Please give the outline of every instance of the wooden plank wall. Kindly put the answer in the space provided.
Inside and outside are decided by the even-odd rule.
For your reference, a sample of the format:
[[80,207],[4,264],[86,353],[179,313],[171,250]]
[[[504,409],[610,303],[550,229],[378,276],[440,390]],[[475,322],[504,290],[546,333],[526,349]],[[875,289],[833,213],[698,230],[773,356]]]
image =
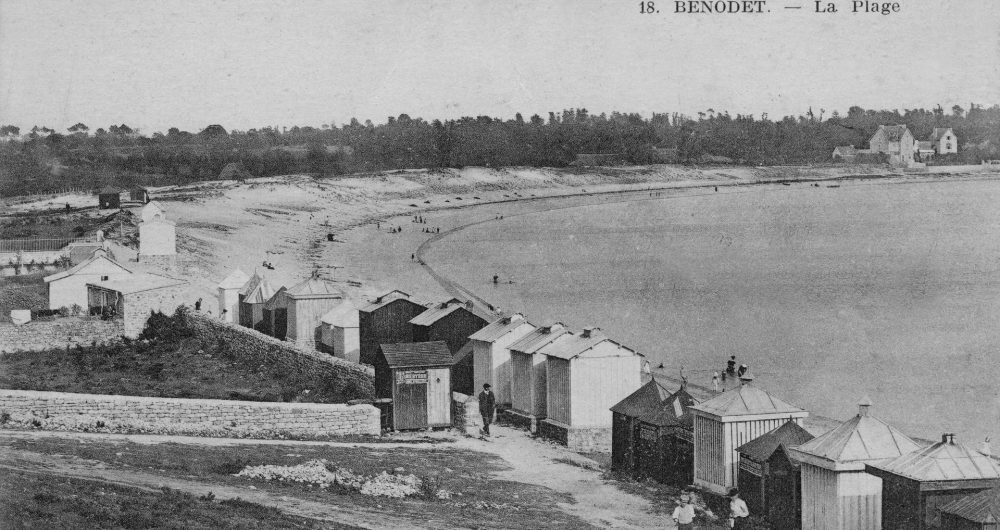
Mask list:
[[[571,361],[549,357],[546,366],[547,376],[546,374],[547,386],[546,392],[547,400],[546,414],[548,419],[554,420],[568,426],[573,425],[572,406],[572,395],[573,385],[571,379]],[[588,393],[600,391],[598,387],[587,388]]]
[[450,368],[433,368],[428,370],[427,402],[428,412],[428,422],[430,426],[449,426],[451,423],[451,403],[450,380]]
[[587,427],[607,427],[611,425],[611,415],[610,408],[638,389],[641,384],[641,359],[635,355],[628,357],[600,357],[596,358],[578,357],[573,360],[571,366],[570,401],[571,411],[569,415],[572,421],[567,423],[574,426]]

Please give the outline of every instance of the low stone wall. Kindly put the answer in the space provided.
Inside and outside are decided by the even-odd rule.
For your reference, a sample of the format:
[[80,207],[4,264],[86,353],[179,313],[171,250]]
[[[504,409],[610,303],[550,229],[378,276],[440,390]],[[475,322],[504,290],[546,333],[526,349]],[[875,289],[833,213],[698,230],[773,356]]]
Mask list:
[[539,436],[556,441],[575,451],[586,452],[594,452],[611,453],[612,427],[583,428],[568,427],[555,423],[550,420],[543,420],[537,424]]
[[371,405],[320,404],[306,403],[278,403],[82,394],[12,390],[0,390],[0,414],[5,428],[98,432],[170,434],[203,436],[276,439],[289,438],[312,439],[346,435],[380,435],[379,410]]
[[483,425],[482,418],[479,412],[478,398],[457,392],[452,392],[452,419],[453,427],[457,430],[471,436],[476,436],[480,435]]
[[199,339],[206,343],[220,341],[225,343],[234,354],[240,356],[245,363],[252,366],[280,367],[292,372],[321,377],[337,388],[343,389],[344,401],[352,399],[374,399],[374,370],[371,366],[355,363],[313,350],[301,348],[292,343],[279,340],[248,328],[197,313],[189,313],[189,324]]
[[54,348],[61,348],[79,345],[88,346],[94,342],[103,343],[119,340],[124,333],[121,320],[103,320],[95,318],[77,317],[65,317],[47,321],[34,321],[18,326],[8,323],[0,324],[0,354],[18,351],[37,351]]

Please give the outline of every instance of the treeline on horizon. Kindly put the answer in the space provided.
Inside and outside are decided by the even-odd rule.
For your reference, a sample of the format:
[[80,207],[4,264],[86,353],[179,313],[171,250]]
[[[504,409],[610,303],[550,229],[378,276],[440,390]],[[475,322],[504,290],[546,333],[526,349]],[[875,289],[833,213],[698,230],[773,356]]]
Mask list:
[[612,154],[616,163],[629,164],[727,162],[746,165],[829,163],[834,146],[867,147],[867,140],[880,124],[906,124],[918,140],[927,139],[935,127],[952,127],[959,138],[960,153],[943,160],[950,163],[978,163],[983,159],[1000,158],[1000,104],[987,107],[970,103],[968,110],[957,105],[950,109],[866,110],[855,105],[844,115],[820,111],[774,119],[707,110],[694,117],[667,112],[646,118],[634,113],[591,114],[585,109],[570,109],[525,120],[520,113],[508,120],[484,116],[428,121],[403,114],[380,124],[352,119],[348,124],[317,127],[268,127],[239,131],[212,124],[195,133],[173,129],[146,137],[124,124],[93,130],[81,122],[60,133],[42,125],[23,132],[11,125],[0,125],[0,177],[0,196],[10,196],[70,189],[97,189],[103,186],[165,185],[217,179],[225,166],[235,162],[244,168],[243,177],[302,173],[331,176],[395,169],[528,166],[533,167],[565,167],[580,154]]

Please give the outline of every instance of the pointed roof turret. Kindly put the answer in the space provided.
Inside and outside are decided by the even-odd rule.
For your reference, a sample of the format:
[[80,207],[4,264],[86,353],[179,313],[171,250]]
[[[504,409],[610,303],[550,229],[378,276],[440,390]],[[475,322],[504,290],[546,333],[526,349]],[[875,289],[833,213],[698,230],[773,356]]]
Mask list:
[[243,287],[251,278],[244,272],[241,269],[237,268],[218,284],[217,288],[226,289],[238,289]]
[[954,442],[954,433],[945,433],[941,441],[923,449],[903,455],[887,461],[870,464],[870,467],[922,482],[931,481],[949,481],[994,480],[1000,479],[1000,466],[991,458],[971,448]]
[[638,417],[644,414],[657,411],[665,399],[671,395],[670,391],[660,382],[656,378],[652,378],[651,380],[610,408],[610,411],[631,417]]
[[[793,415],[797,417],[803,417],[807,415],[806,411],[777,398],[752,384],[752,375],[750,380],[744,380],[740,387],[717,395],[711,399],[693,407],[694,410],[721,417],[760,415]],[[744,377],[749,375],[749,371]]]

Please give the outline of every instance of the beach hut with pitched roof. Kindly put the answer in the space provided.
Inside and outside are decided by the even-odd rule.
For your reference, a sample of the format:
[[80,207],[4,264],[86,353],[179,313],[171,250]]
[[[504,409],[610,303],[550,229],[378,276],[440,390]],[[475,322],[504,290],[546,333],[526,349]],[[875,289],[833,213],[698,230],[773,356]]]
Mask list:
[[546,417],[540,424],[539,434],[563,443],[571,448],[607,452],[611,452],[612,416],[610,408],[641,386],[641,354],[607,337],[597,328],[588,327],[578,332],[565,333],[539,350],[546,362]]
[[558,322],[547,326],[540,327],[510,345],[512,373],[512,404],[509,417],[514,423],[528,426],[533,433],[537,430],[537,423],[546,417],[546,371],[545,356],[538,351],[568,331],[563,324]]
[[267,279],[255,271],[253,275],[238,292],[239,310],[239,325],[253,329],[259,329],[263,320],[263,305],[274,295],[275,290]]
[[287,295],[287,288],[282,286],[275,293],[263,306],[263,316],[261,330],[263,333],[284,341],[287,337],[288,309],[289,301]]
[[693,482],[693,417],[690,409],[700,402],[687,391],[685,383],[679,389],[664,400],[659,409],[651,413],[645,413],[638,418],[638,430],[635,447],[636,466],[639,476],[648,476],[660,482],[687,485]]
[[[792,514],[781,514],[775,518],[784,521],[794,521],[794,526],[799,524],[799,517],[790,517],[786,515],[798,515],[798,507],[802,503],[794,488],[776,488],[772,481],[786,479],[793,484],[797,483],[796,478],[785,473],[775,477],[770,468],[771,458],[780,447],[793,447],[811,440],[815,437],[795,422],[787,422],[781,426],[737,448],[740,455],[738,483],[741,498],[747,503],[750,513],[761,514],[770,513],[775,508],[790,510]],[[784,492],[786,495],[772,497],[770,493]]]
[[668,388],[660,381],[653,377],[649,381],[610,408],[612,415],[612,457],[611,462],[612,470],[622,472],[632,473],[636,470],[634,448],[638,429],[639,417],[659,411],[662,404],[671,394]]
[[442,341],[418,343],[381,344],[375,360],[375,389],[377,398],[392,398],[391,426],[396,430],[433,428],[451,426],[451,397],[450,370],[452,355],[446,343]]
[[120,208],[121,202],[121,190],[112,186],[106,186],[98,191],[99,209],[105,209]]
[[319,349],[340,358],[354,362],[359,362],[360,343],[359,334],[359,312],[355,305],[348,298],[322,316],[321,323],[321,342]]
[[105,281],[131,275],[132,271],[110,258],[107,251],[103,249],[96,249],[89,258],[66,270],[44,277],[47,286],[49,309],[69,308],[75,305],[85,309],[88,304],[88,291],[87,284],[96,281]]
[[359,309],[360,362],[366,364],[373,364],[380,344],[387,343],[399,343],[412,342],[412,326],[410,322],[413,318],[427,310],[427,305],[401,290],[393,290],[379,296]]
[[287,303],[287,340],[309,349],[315,349],[317,344],[321,342],[321,321],[323,316],[332,309],[342,303],[344,299],[344,293],[331,283],[318,277],[318,272],[314,272],[311,277],[293,286],[286,291]]
[[940,510],[941,518],[941,528],[951,530],[998,530],[1000,526],[1000,487],[973,494],[941,506]]
[[241,270],[237,268],[218,284],[217,288],[218,292],[218,309],[220,317],[227,322],[233,322],[238,319],[239,301],[239,292],[251,278]]
[[808,417],[808,412],[778,399],[752,383],[753,378],[749,371],[741,377],[741,386],[722,393],[704,402],[692,407],[694,434],[694,483],[716,493],[725,494],[738,483],[739,467],[739,454],[736,450],[742,445],[767,433],[790,421],[801,424],[803,418]]
[[487,326],[488,322],[474,307],[472,303],[453,298],[445,302],[430,307],[410,320],[414,342],[442,341],[446,342],[454,358],[451,382],[453,390],[471,396],[478,390],[473,387],[473,348],[468,337]]
[[890,460],[866,464],[866,472],[882,479],[882,528],[886,530],[921,530],[941,527],[941,515],[939,508],[949,503],[979,492],[1000,486],[1000,466],[995,460],[978,450],[955,442],[953,433],[945,433],[940,442],[919,450]]
[[474,389],[481,389],[486,382],[492,385],[499,406],[509,407],[511,403],[511,363],[509,346],[537,328],[525,319],[523,315],[516,313],[498,319],[469,336],[472,345]]
[[801,463],[802,483],[802,529],[837,530],[848,528],[869,529],[882,529],[882,479],[866,472],[866,464],[891,459],[919,450],[921,446],[898,430],[869,414],[871,402],[866,398],[859,403],[859,413],[832,430],[797,447],[789,448],[791,455]]

